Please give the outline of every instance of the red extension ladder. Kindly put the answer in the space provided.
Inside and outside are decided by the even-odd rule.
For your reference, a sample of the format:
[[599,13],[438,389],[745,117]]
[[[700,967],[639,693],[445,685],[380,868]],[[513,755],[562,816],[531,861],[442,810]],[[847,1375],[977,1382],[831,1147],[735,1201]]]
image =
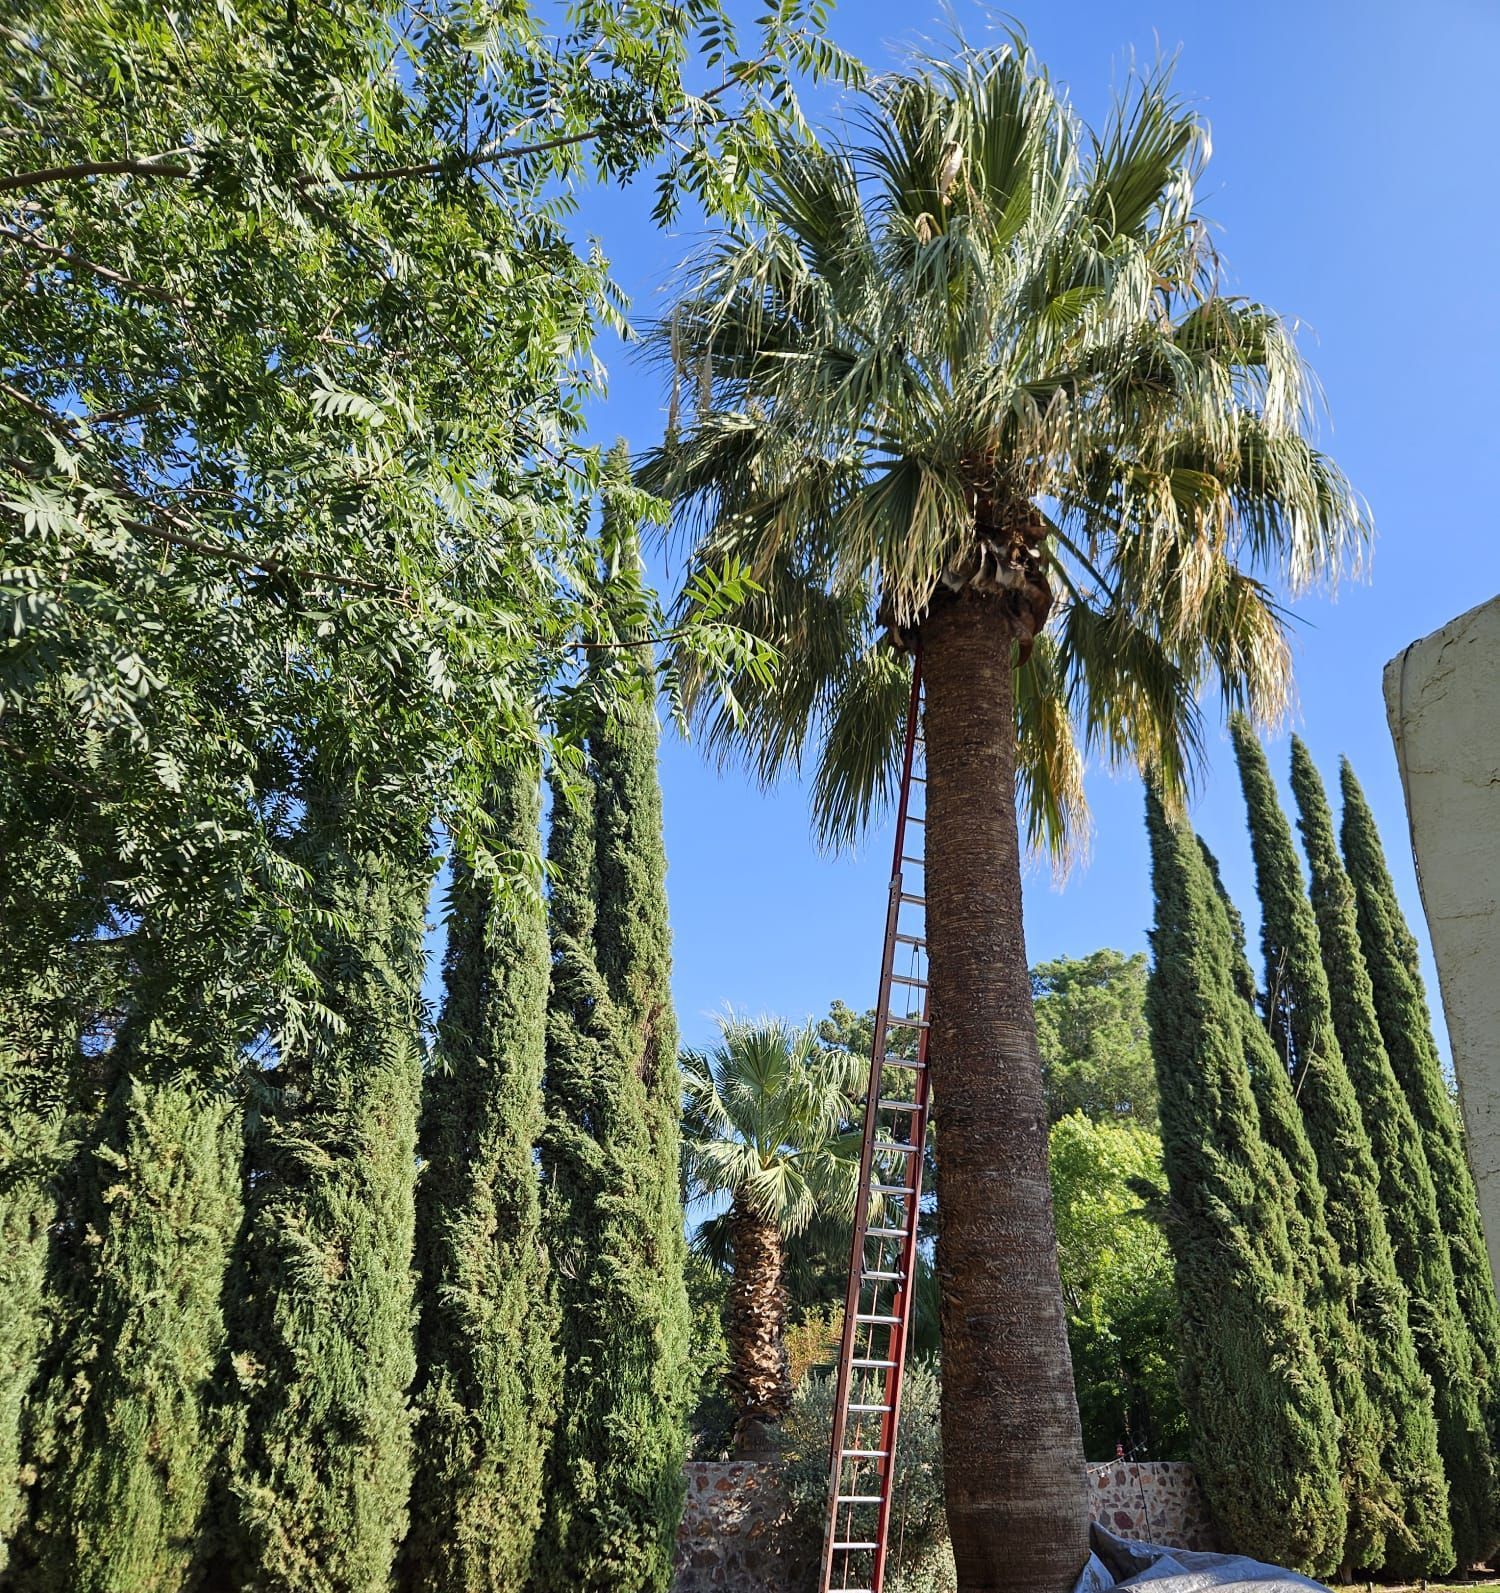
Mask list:
[[[920,654],[914,662],[896,823],[894,856],[864,1114],[859,1203],[856,1212],[844,1325],[837,1369],[827,1518],[820,1589],[827,1593],[882,1593],[894,1482],[896,1438],[905,1355],[915,1300],[918,1223],[929,1099],[927,1064],[928,1019],[924,864],[925,800],[912,812],[912,795],[925,793],[925,761],[922,735]],[[887,1055],[888,1038],[897,1030],[916,1031],[915,1057]]]

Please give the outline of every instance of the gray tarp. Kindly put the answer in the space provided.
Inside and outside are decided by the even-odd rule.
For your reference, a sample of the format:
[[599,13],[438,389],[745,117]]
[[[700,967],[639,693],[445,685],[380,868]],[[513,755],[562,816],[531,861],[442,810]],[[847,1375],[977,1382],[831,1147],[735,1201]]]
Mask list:
[[1120,1539],[1096,1524],[1091,1527],[1091,1557],[1074,1593],[1106,1593],[1117,1588],[1151,1587],[1153,1593],[1274,1593],[1328,1593],[1324,1586],[1299,1575],[1233,1555],[1164,1548]]

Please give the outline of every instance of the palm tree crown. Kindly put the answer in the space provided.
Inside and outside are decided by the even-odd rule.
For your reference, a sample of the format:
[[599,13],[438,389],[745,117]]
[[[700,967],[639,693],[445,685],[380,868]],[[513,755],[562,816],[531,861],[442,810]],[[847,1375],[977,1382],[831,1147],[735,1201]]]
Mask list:
[[728,1195],[788,1238],[801,1232],[816,1215],[852,1213],[858,1168],[858,1139],[850,1140],[851,1098],[863,1069],[862,1059],[820,1047],[814,1026],[794,1028],[780,1020],[752,1020],[732,1013],[719,1020],[720,1042],[709,1051],[684,1050],[681,1060],[684,1100],[682,1156],[690,1200]]
[[1138,80],[1098,137],[1086,131],[1019,38],[1006,47],[924,62],[875,86],[862,141],[789,151],[766,191],[760,223],[710,246],[656,340],[674,378],[672,430],[641,473],[696,526],[695,570],[738,560],[760,585],[737,618],[777,644],[783,664],[770,685],[746,676],[731,700],[708,690],[684,659],[689,697],[718,755],[743,754],[766,781],[815,746],[815,823],[829,842],[851,839],[890,795],[896,778],[905,672],[890,645],[914,637],[938,590],[1008,593],[1017,663],[1018,792],[1031,843],[1065,856],[1086,819],[1080,772],[1085,752],[1152,768],[1170,799],[1192,780],[1202,744],[1201,696],[1212,688],[1260,721],[1276,718],[1290,691],[1284,617],[1265,583],[1277,573],[1295,590],[1332,578],[1366,538],[1365,510],[1342,474],[1309,440],[1316,393],[1287,323],[1261,304],[1225,296],[1194,191],[1208,145],[1205,130],[1170,95],[1165,71]]

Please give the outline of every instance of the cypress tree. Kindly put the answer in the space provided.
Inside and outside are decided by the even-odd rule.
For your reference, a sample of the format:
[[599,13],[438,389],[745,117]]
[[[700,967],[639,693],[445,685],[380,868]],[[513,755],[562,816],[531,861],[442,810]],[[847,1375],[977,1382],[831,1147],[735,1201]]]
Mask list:
[[[540,1187],[533,1153],[540,1135],[549,958],[545,908],[534,878],[498,887],[460,860],[454,863],[445,969],[446,995],[435,1058],[424,1083],[417,1250],[421,1292],[417,1452],[410,1529],[404,1552],[405,1586],[434,1593],[515,1593],[525,1582],[542,1508],[543,1468],[556,1400],[555,1329],[540,1218]],[[540,770],[529,752],[498,768],[489,804],[496,847],[540,865]]]
[[26,1462],[25,1419],[29,1398],[41,1368],[56,1305],[49,1298],[49,1247],[58,1209],[57,1183],[65,1157],[66,1111],[58,1081],[68,1047],[53,1046],[42,1025],[25,1022],[13,1009],[0,1040],[0,1303],[0,1531],[0,1577],[9,1563],[10,1546],[26,1515],[29,1468]]
[[1183,1346],[1183,1392],[1190,1423],[1193,1457],[1210,1506],[1226,1539],[1245,1552],[1317,1575],[1337,1565],[1344,1536],[1345,1508],[1338,1474],[1337,1421],[1294,1266],[1289,1225],[1296,1198],[1263,1142],[1241,1040],[1229,924],[1198,845],[1185,826],[1168,822],[1154,794],[1147,794],[1156,912],[1147,1007],[1161,1099],[1161,1131],[1172,1206],[1169,1234],[1174,1254]]
[[161,1593],[193,1586],[207,1553],[210,1499],[218,1475],[222,1428],[213,1395],[226,1339],[222,1300],[226,1273],[242,1210],[240,1168],[242,1109],[234,1088],[195,1080],[182,1068],[151,1058],[148,1026],[143,1044],[130,1035],[117,1046],[118,1077],[80,1165],[81,1213],[89,1236],[64,1368],[66,1417],[32,1521],[27,1587],[59,1593],[105,1593],[148,1588]]
[[1326,1199],[1314,1151],[1286,1068],[1276,1054],[1255,1007],[1255,978],[1246,952],[1243,919],[1227,894],[1216,860],[1205,845],[1201,848],[1230,928],[1232,947],[1236,1018],[1267,1151],[1293,1195],[1288,1229],[1297,1282],[1307,1303],[1315,1343],[1330,1389],[1339,1429],[1339,1469],[1347,1517],[1340,1563],[1342,1571],[1379,1568],[1384,1562],[1388,1535],[1402,1535],[1405,1503],[1396,1484],[1383,1470],[1381,1423],[1364,1382],[1366,1350],[1355,1322],[1354,1274],[1342,1264],[1328,1223]]
[[1500,1376],[1500,1316],[1458,1111],[1443,1074],[1418,961],[1417,944],[1402,913],[1373,816],[1347,759],[1341,764],[1343,858],[1354,890],[1360,945],[1372,986],[1376,1016],[1389,1060],[1416,1119],[1434,1185],[1440,1222],[1447,1241],[1461,1314],[1474,1340],[1476,1375],[1480,1380],[1493,1434],[1500,1411],[1496,1378]]
[[1448,1246],[1441,1226],[1432,1175],[1415,1118],[1388,1060],[1376,1017],[1372,987],[1360,947],[1353,889],[1338,853],[1332,819],[1321,780],[1304,744],[1292,739],[1292,782],[1299,811],[1299,826],[1310,865],[1312,899],[1330,1003],[1331,1020],[1373,1144],[1387,1226],[1410,1297],[1410,1319],[1419,1357],[1433,1385],[1439,1447],[1448,1479],[1454,1551],[1464,1567],[1486,1559],[1500,1540],[1500,1497],[1481,1388],[1475,1377],[1476,1345],[1460,1311]]
[[[597,707],[589,736],[592,789],[554,778],[550,847],[553,972],[549,1002],[544,1155],[546,1230],[557,1270],[564,1381],[548,1483],[548,1512],[533,1578],[539,1593],[571,1593],[574,1589],[663,1590],[669,1583],[683,1490],[690,1320],[684,1282],[685,1247],[678,1170],[679,1090],[672,1006],[655,721],[649,657],[624,647],[590,669]],[[604,550],[611,576],[604,590],[604,622],[622,634],[634,630],[641,602],[634,528],[628,521],[624,455],[617,449],[605,498]]]
[[236,1286],[243,1304],[232,1361],[239,1392],[232,1478],[231,1561],[237,1586],[260,1593],[385,1593],[404,1528],[411,1480],[411,1438],[407,1391],[414,1375],[413,1225],[421,1058],[419,1028],[423,914],[428,868],[424,842],[378,849],[350,834],[355,815],[331,779],[314,793],[308,822],[316,904],[323,912],[316,963],[323,1014],[304,1032],[290,1036],[266,1094],[263,1125],[252,1144],[246,1275]]
[[1432,1386],[1419,1361],[1408,1316],[1409,1304],[1384,1218],[1376,1157],[1334,1029],[1328,986],[1319,953],[1318,928],[1303,885],[1290,827],[1279,803],[1263,751],[1244,719],[1235,719],[1232,729],[1247,810],[1262,916],[1268,1026],[1276,1052],[1294,1084],[1325,1191],[1328,1226],[1348,1275],[1350,1305],[1359,1334],[1363,1381],[1381,1436],[1381,1467],[1405,1505],[1399,1517],[1387,1519],[1383,1566],[1396,1574],[1415,1576],[1446,1569],[1454,1563],[1448,1492],[1438,1448]]

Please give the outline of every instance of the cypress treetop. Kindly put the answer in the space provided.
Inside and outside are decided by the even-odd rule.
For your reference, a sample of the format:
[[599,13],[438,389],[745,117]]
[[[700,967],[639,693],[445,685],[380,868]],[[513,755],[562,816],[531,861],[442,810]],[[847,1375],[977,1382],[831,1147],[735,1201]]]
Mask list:
[[1449,1522],[1449,1494],[1439,1453],[1431,1384],[1419,1360],[1408,1315],[1409,1304],[1386,1227],[1375,1155],[1334,1029],[1328,986],[1319,952],[1318,927],[1306,894],[1289,824],[1277,797],[1263,750],[1244,718],[1237,718],[1231,728],[1247,807],[1262,919],[1267,1015],[1271,1038],[1294,1084],[1325,1191],[1328,1226],[1345,1269],[1363,1357],[1361,1374],[1382,1435],[1381,1467],[1405,1503],[1401,1515],[1392,1521],[1376,1499],[1372,1504],[1371,1534],[1387,1525],[1383,1567],[1402,1575],[1423,1575],[1451,1567],[1454,1551]]
[[1147,1007],[1158,1074],[1164,1156],[1172,1204],[1169,1232],[1176,1265],[1183,1345],[1183,1388],[1197,1469],[1215,1517],[1236,1546],[1274,1562],[1325,1575],[1339,1563],[1347,1514],[1338,1472],[1337,1420],[1295,1269],[1288,1226],[1295,1198],[1266,1153],[1241,1043],[1229,926],[1197,842],[1185,826],[1169,822],[1154,794],[1147,796],[1156,905]]
[[1410,1319],[1418,1353],[1433,1384],[1439,1443],[1449,1483],[1455,1553],[1464,1567],[1487,1559],[1500,1539],[1500,1501],[1483,1391],[1475,1375],[1476,1345],[1460,1311],[1449,1250],[1441,1226],[1431,1172],[1416,1121],[1387,1057],[1375,1011],[1373,990],[1360,947],[1353,888],[1337,851],[1332,818],[1320,777],[1303,742],[1292,739],[1292,783],[1311,874],[1311,888],[1333,1027],[1363,1113],[1378,1168],[1379,1190],[1395,1257],[1410,1294]]
[[1500,1368],[1500,1316],[1459,1114],[1443,1073],[1418,960],[1417,943],[1403,916],[1372,813],[1347,759],[1340,764],[1343,807],[1341,838],[1344,861],[1354,890],[1360,945],[1372,987],[1377,1019],[1390,1063],[1415,1116],[1432,1176],[1442,1228],[1447,1239],[1460,1307],[1483,1363],[1479,1373],[1489,1384],[1487,1403],[1493,1412],[1497,1399],[1495,1381]]

